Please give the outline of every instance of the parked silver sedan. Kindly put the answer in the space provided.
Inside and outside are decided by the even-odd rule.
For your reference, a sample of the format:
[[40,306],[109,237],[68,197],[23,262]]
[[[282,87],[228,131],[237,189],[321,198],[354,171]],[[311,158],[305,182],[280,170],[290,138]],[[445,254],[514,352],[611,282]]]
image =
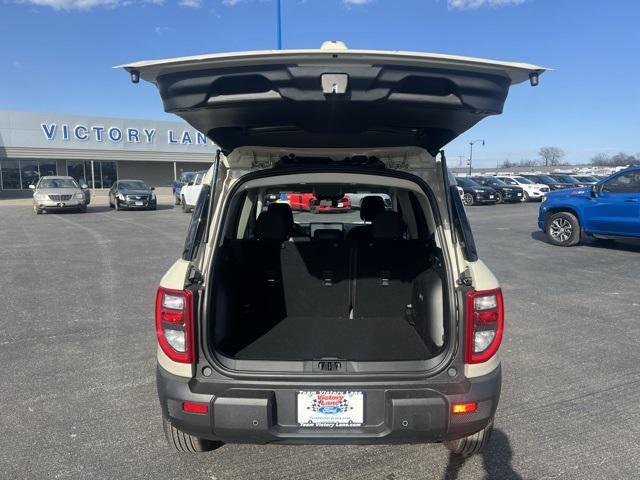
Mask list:
[[87,208],[87,198],[83,190],[87,188],[87,185],[80,186],[74,178],[67,176],[45,176],[40,178],[36,185],[30,185],[29,188],[33,190],[33,209],[36,214],[40,214],[44,211],[56,211],[71,210],[81,212],[85,212]]

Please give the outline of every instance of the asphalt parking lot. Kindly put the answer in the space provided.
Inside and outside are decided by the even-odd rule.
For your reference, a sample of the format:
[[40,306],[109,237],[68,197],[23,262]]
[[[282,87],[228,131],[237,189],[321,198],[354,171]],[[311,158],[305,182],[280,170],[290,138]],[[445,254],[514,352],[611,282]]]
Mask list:
[[626,242],[604,247],[594,244],[565,249],[547,245],[536,225],[537,204],[469,208],[469,213],[481,256],[502,282],[505,294],[508,327],[502,350],[504,380],[494,435],[486,453],[460,464],[440,445],[376,446],[279,446],[227,445],[215,452],[195,457],[178,455],[165,446],[155,388],[155,340],[153,324],[153,296],[160,277],[180,253],[190,216],[167,204],[149,212],[115,212],[103,206],[90,206],[87,214],[34,215],[27,202],[0,202],[0,276],[2,283],[0,330],[0,411],[0,479],[78,478],[283,479],[289,478],[320,479],[589,479],[640,478],[640,298],[638,294],[640,243]]

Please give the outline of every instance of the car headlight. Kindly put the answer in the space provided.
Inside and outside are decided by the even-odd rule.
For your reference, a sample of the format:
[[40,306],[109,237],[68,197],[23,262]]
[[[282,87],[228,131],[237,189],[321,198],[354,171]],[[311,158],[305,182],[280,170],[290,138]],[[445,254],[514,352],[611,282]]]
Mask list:
[[74,198],[79,200],[83,200],[85,197],[83,193],[76,193],[75,195],[74,193]]
[[121,193],[118,193],[117,198],[118,196],[118,199],[123,201],[125,200],[125,196]]
[[34,199],[40,201],[45,200],[47,199],[47,195],[39,193],[35,193],[34,195]]

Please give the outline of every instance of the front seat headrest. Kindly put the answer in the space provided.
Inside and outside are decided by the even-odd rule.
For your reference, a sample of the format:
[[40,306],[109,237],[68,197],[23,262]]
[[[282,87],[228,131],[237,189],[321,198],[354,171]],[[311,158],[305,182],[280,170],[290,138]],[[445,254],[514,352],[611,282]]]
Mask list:
[[364,197],[361,201],[360,212],[360,217],[363,221],[367,221],[372,222],[378,214],[384,212],[386,208],[383,198],[379,196],[374,196],[372,195]]
[[400,213],[392,211],[387,211],[379,214],[374,218],[372,229],[372,238],[377,239],[401,239],[404,233],[405,227]]
[[277,203],[275,202],[268,205],[267,211],[278,211],[282,212],[282,214],[286,215],[289,223],[290,228],[293,228],[294,223],[294,219],[292,210],[289,204],[285,203]]
[[286,212],[280,209],[262,212],[257,219],[254,231],[256,238],[260,240],[278,241],[283,242],[289,238],[291,229]]

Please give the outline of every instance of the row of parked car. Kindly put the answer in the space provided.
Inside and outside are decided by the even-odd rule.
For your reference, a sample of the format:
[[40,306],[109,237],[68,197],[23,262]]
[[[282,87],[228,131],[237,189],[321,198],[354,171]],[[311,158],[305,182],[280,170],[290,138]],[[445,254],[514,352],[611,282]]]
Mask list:
[[479,204],[490,204],[516,202],[540,201],[549,192],[563,189],[585,187],[595,184],[602,179],[594,176],[586,176],[563,174],[533,174],[526,173],[522,174],[460,177],[456,177],[463,203],[467,206]]
[[[36,214],[41,214],[46,211],[75,211],[85,213],[91,200],[89,186],[85,183],[81,184],[71,176],[43,176],[36,183],[29,186],[33,191],[33,209]],[[141,180],[128,180],[124,179],[114,182],[108,193],[109,197],[109,206],[117,210],[128,209],[149,209],[154,210],[158,207],[154,187],[149,187]]]

